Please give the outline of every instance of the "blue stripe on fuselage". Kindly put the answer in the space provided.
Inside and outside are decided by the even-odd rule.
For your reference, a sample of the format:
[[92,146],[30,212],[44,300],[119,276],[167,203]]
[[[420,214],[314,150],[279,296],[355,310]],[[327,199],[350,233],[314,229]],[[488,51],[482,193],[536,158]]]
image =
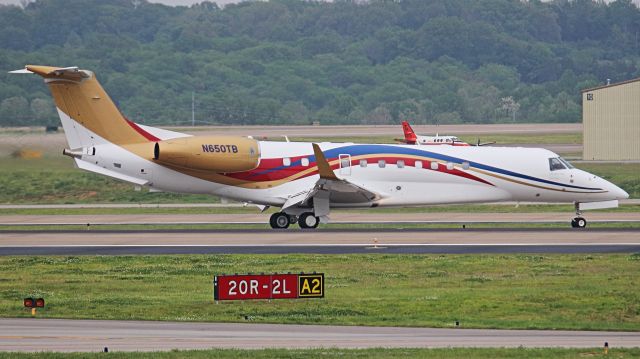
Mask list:
[[[600,188],[594,188],[578,186],[547,180],[483,164],[433,152],[415,148],[413,148],[418,146],[406,146],[376,145],[365,144],[361,145],[348,145],[327,150],[323,152],[328,161],[331,158],[336,158],[341,154],[348,154],[352,156],[379,154],[387,154],[410,155],[433,158],[444,161],[460,164],[465,161],[472,167],[506,175],[523,179],[564,187],[587,190],[603,190]],[[263,171],[256,174],[264,174],[284,169],[290,166],[281,166]],[[315,163],[315,155],[308,155],[310,163]],[[292,162],[291,166],[300,165],[300,160]]]

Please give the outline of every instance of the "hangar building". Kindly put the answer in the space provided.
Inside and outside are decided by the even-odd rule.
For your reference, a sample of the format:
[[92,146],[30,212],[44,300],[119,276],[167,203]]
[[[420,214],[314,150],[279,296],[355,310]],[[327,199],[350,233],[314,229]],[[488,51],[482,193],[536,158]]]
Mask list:
[[583,160],[609,160],[613,161],[632,160],[640,160],[640,78],[588,89],[582,91],[583,131]]

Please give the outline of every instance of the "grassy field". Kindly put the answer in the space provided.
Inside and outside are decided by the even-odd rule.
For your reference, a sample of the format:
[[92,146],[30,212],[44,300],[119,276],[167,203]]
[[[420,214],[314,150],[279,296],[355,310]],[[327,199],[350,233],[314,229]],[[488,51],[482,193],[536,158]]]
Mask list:
[[150,193],[146,191],[135,191],[133,185],[74,168],[73,161],[69,158],[62,156],[58,157],[47,157],[36,159],[0,158],[0,167],[2,171],[0,175],[0,203],[26,204],[31,203],[111,203],[205,203],[220,202],[217,197],[206,195],[190,195],[166,193]]
[[596,174],[603,178],[608,180],[614,183],[628,192],[631,198],[640,198],[640,163],[590,163],[586,162],[582,163],[576,164],[577,167],[588,172]]
[[[7,204],[27,204],[31,203],[46,204],[85,203],[212,203],[219,202],[218,197],[206,195],[189,195],[166,193],[151,193],[144,191],[135,191],[134,186],[102,176],[75,169],[71,160],[62,156],[27,160],[4,157],[0,159],[0,166],[3,170],[0,174],[0,203]],[[640,198],[640,163],[622,164],[603,164],[581,163],[577,167],[601,176],[617,184],[627,191],[632,198]]]
[[[203,255],[181,256],[128,256],[0,257],[0,317],[27,317],[31,314],[22,307],[22,299],[29,296],[44,297],[48,307],[39,313],[39,317],[58,318],[131,319],[152,320],[242,322],[247,315],[256,323],[280,323],[435,327],[452,327],[457,319],[463,328],[514,328],[616,330],[640,330],[640,276],[640,254],[583,255],[370,255]],[[212,280],[215,273],[298,272],[325,272],[325,299],[213,303]]]
[[604,355],[602,348],[581,349],[554,349],[496,348],[487,349],[481,348],[476,349],[466,348],[457,349],[453,348],[443,349],[385,349],[381,348],[361,350],[339,349],[329,349],[290,350],[280,349],[256,350],[238,350],[224,349],[193,351],[174,351],[168,352],[134,353],[111,352],[107,354],[99,353],[0,353],[0,358],[30,359],[35,358],[41,359],[78,358],[103,358],[107,356],[114,359],[138,359],[157,358],[161,359],[190,358],[198,359],[203,358],[253,358],[257,359],[278,358],[299,358],[303,359],[316,358],[323,358],[327,359],[338,358],[434,358],[442,359],[456,358],[506,358],[552,358],[556,359],[581,358],[587,357],[592,358],[606,357],[611,358],[636,358],[640,356],[640,348],[625,349],[610,348],[608,355]]

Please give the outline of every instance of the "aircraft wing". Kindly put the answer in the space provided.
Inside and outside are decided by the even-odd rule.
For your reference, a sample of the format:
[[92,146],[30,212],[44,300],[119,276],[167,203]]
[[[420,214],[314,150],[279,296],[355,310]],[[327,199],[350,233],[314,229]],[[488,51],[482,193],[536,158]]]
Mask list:
[[306,203],[312,198],[314,199],[314,206],[318,206],[318,202],[327,202],[327,207],[329,202],[340,203],[362,203],[371,202],[381,198],[381,195],[356,184],[346,179],[337,177],[331,168],[323,153],[316,143],[312,144],[320,177],[318,181],[310,188],[289,196],[282,208],[283,210],[289,207]]

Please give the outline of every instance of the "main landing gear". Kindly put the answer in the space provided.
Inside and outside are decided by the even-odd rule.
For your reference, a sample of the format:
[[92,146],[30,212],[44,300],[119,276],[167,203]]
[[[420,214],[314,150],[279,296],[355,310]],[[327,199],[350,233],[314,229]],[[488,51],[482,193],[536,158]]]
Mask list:
[[297,222],[302,229],[309,229],[316,228],[320,222],[319,218],[315,216],[312,212],[306,212],[302,213],[299,217],[294,215],[289,215],[283,212],[278,212],[271,215],[270,220],[270,224],[273,229],[284,229],[288,228],[290,224],[294,224]]

